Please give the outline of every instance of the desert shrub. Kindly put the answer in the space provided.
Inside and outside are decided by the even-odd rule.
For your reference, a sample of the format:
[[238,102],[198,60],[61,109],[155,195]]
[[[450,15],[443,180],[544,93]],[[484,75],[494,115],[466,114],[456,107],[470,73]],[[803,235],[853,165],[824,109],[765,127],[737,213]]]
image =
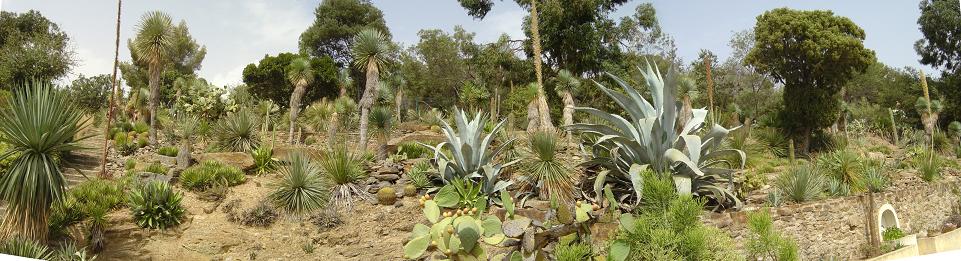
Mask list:
[[763,210],[748,213],[748,228],[750,232],[746,247],[750,260],[763,260],[782,261],[799,260],[798,251],[798,245],[791,238],[784,236],[779,232],[774,229],[771,217],[767,210]]
[[593,256],[593,252],[592,245],[588,243],[578,242],[571,242],[567,244],[559,244],[555,247],[554,254],[557,261],[575,261],[590,260]]
[[810,150],[818,152],[829,152],[843,149],[848,147],[849,142],[847,138],[842,134],[834,134],[824,131],[815,131],[812,135],[810,141]]
[[121,133],[116,134],[113,139],[114,146],[118,153],[125,156],[133,154],[139,148],[138,146],[127,133]]
[[809,164],[802,164],[791,167],[787,172],[780,175],[775,184],[778,191],[789,200],[794,202],[799,203],[816,199],[820,196],[825,184],[825,179],[818,168]]
[[338,226],[344,223],[344,222],[339,212],[330,210],[331,209],[327,209],[317,212],[316,214],[312,215],[310,219],[312,224],[316,226],[322,231],[324,231]]
[[124,166],[125,170],[130,170],[135,169],[137,164],[136,159],[132,158],[129,158],[125,161]]
[[932,134],[932,139],[934,147],[937,151],[942,151],[949,152],[954,148],[952,139],[948,137],[946,133],[942,131],[935,131],[933,135]]
[[330,197],[330,192],[327,184],[325,184],[320,168],[312,162],[305,155],[298,153],[291,154],[290,165],[284,167],[281,171],[283,177],[279,182],[275,183],[275,190],[270,196],[273,204],[287,213],[296,214],[305,214],[325,206]]
[[53,254],[47,246],[41,243],[27,239],[17,237],[13,237],[4,241],[0,245],[0,253],[10,255],[23,257],[44,260],[48,260],[54,258]]
[[230,113],[223,118],[217,123],[214,134],[216,146],[224,150],[230,151],[247,152],[251,151],[260,145],[260,138],[258,134],[260,119],[247,109],[243,108],[236,112]]
[[148,132],[150,127],[146,122],[139,121],[135,123],[134,123],[131,128],[130,130],[135,132],[138,133],[146,133]]
[[886,164],[882,161],[868,161],[864,166],[864,187],[870,192],[880,192],[884,190],[890,183]]
[[405,174],[414,186],[418,188],[424,188],[431,187],[432,183],[430,175],[430,171],[431,167],[430,163],[426,161],[422,161],[415,164],[411,167],[410,171],[406,172]]
[[407,158],[411,159],[418,158],[422,158],[430,155],[431,149],[419,144],[416,142],[406,141],[398,144],[398,149],[397,154],[404,154]]
[[180,176],[180,183],[186,188],[201,191],[205,190],[213,186],[215,182],[224,181],[229,187],[243,183],[246,179],[245,175],[239,168],[232,166],[228,166],[220,162],[208,160],[188,168],[183,171]]
[[237,215],[232,208],[228,213],[228,220],[230,221],[239,223],[246,226],[263,227],[268,227],[274,223],[279,215],[272,205],[264,201],[263,201]]
[[128,196],[127,203],[134,217],[135,221],[140,227],[154,229],[162,229],[178,225],[184,217],[185,211],[181,204],[182,199],[182,195],[173,191],[172,187],[165,182],[157,181],[153,181],[142,185],[132,190]]
[[842,197],[847,196],[851,194],[851,187],[845,183],[835,178],[831,177],[827,177],[825,185],[828,195],[836,197]]
[[889,241],[899,239],[905,236],[904,232],[900,229],[896,227],[888,227],[890,228],[885,228],[883,232],[882,231],[882,236],[884,241]]
[[823,170],[832,178],[842,183],[855,192],[860,190],[863,175],[861,157],[856,153],[849,149],[841,149],[821,155],[817,160],[817,167]]
[[361,164],[362,160],[355,155],[345,146],[339,146],[328,150],[320,157],[320,166],[324,173],[326,180],[330,181],[331,200],[333,203],[349,208],[355,197],[358,196],[362,198],[371,198],[370,194],[354,183],[366,177]]
[[560,137],[556,133],[550,132],[534,132],[528,136],[527,149],[527,155],[521,162],[524,175],[520,179],[521,189],[533,191],[543,198],[553,198],[561,202],[569,205],[573,203],[575,192],[575,183],[578,179],[578,177],[571,167],[564,162],[560,157],[556,157],[559,146]]
[[147,146],[148,144],[149,146],[149,141],[147,137],[143,135],[137,137],[136,142],[137,148],[142,148]]
[[273,152],[271,147],[267,146],[262,146],[250,152],[251,155],[254,160],[254,172],[258,174],[265,174],[275,169],[277,165],[277,161],[273,157]]
[[766,178],[764,173],[768,173],[760,170],[756,171],[749,171],[745,174],[743,183],[742,184],[742,189],[746,192],[754,191],[762,187],[767,183]]
[[68,226],[75,224],[86,219],[96,219],[115,207],[123,201],[123,185],[119,182],[110,180],[96,179],[92,179],[78,184],[66,192],[65,200],[55,203],[51,208],[51,214],[49,221],[50,234],[56,236],[64,234]]
[[923,180],[930,182],[936,180],[941,176],[940,172],[944,164],[944,161],[938,153],[928,150],[923,150],[914,156],[913,161],[914,166]]
[[168,168],[159,162],[154,162],[144,168],[143,172],[147,172],[159,174],[165,174],[168,172]]
[[165,146],[158,149],[157,153],[160,155],[171,157],[176,157],[179,151],[179,149],[175,147],[169,146]]

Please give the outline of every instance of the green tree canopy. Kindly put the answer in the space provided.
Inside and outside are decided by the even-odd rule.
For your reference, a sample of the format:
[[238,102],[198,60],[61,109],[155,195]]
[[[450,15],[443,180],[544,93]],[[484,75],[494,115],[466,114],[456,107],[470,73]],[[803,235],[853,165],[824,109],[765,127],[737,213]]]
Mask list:
[[345,66],[353,59],[350,53],[350,45],[354,36],[365,28],[374,28],[390,36],[382,12],[368,0],[324,0],[315,10],[315,22],[301,34],[299,43],[300,51],[315,56],[329,56],[340,65]]
[[755,28],[755,45],[746,58],[746,63],[769,75],[776,81],[784,84],[784,106],[783,115],[785,127],[800,139],[801,143],[798,149],[806,152],[812,131],[829,126],[837,120],[840,107],[837,96],[842,86],[850,80],[851,76],[867,68],[875,59],[874,52],[863,46],[865,32],[848,18],[836,16],[830,11],[801,11],[784,8],[777,8],[758,16]]
[[77,79],[73,80],[69,87],[70,98],[76,102],[77,106],[90,112],[94,112],[106,107],[112,86],[112,76],[108,74],[104,74],[88,77],[81,74]]
[[32,80],[42,80],[46,81],[58,79],[66,75],[75,63],[74,54],[69,47],[69,37],[57,25],[36,11],[32,10],[24,13],[0,12],[0,88],[8,90]]
[[[291,94],[295,88],[288,77],[288,68],[292,61],[303,56],[290,53],[281,53],[275,56],[266,55],[256,64],[252,63],[246,66],[243,72],[243,81],[248,87],[250,94],[262,99],[269,99],[282,108],[288,108]],[[329,56],[309,58],[310,66],[313,73],[313,80],[307,87],[302,104],[309,104],[323,97],[336,97],[338,93],[337,78],[338,71],[335,63]]]
[[944,68],[946,72],[957,72],[961,71],[961,41],[957,40],[961,37],[961,7],[958,0],[925,0],[920,2],[921,15],[918,19],[920,30],[924,38],[917,41],[914,48],[921,57],[920,62],[923,64]]

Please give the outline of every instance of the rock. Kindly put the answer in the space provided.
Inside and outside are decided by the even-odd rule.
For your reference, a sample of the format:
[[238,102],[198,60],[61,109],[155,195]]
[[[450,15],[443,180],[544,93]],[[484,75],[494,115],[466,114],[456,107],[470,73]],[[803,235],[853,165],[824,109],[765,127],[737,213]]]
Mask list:
[[522,248],[527,251],[529,252],[535,250],[536,243],[535,238],[535,231],[533,227],[527,227],[523,232],[524,236],[522,240]]
[[401,172],[401,168],[397,166],[389,165],[388,166],[385,162],[385,165],[381,167],[377,170],[377,173],[382,175],[389,174],[397,174]]
[[398,130],[405,133],[424,131],[430,130],[430,126],[422,124],[418,122],[403,122],[399,124],[398,123],[397,128]]
[[532,220],[528,218],[520,216],[515,216],[515,219],[505,221],[503,224],[503,229],[504,235],[508,237],[517,238],[521,236],[525,231],[525,229],[529,228],[531,224]]
[[400,177],[400,176],[396,174],[379,174],[374,176],[377,180],[384,181],[395,181],[401,178]]
[[176,164],[176,157],[172,157],[161,155],[160,156],[159,154],[152,157],[155,161],[159,161],[162,164],[168,166],[175,166]]
[[148,172],[139,172],[136,177],[139,183],[144,183],[152,181],[160,181],[164,182],[169,183],[171,179],[171,177],[164,174],[160,174]]
[[197,162],[201,162],[209,160],[220,162],[226,165],[230,166],[234,166],[245,170],[253,168],[255,164],[253,158],[249,154],[241,152],[222,152],[220,153],[207,153],[199,154],[194,157]]

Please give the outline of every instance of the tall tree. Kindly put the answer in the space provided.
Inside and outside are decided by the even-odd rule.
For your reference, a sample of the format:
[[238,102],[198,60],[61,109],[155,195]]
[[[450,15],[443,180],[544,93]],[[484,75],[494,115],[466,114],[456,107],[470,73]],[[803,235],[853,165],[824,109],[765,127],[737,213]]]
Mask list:
[[291,62],[287,69],[287,78],[295,87],[290,99],[290,123],[288,141],[291,145],[295,143],[294,134],[297,119],[301,105],[301,99],[305,92],[305,88],[313,81],[315,73],[312,70],[308,58],[297,58]]
[[769,75],[775,80],[784,84],[784,102],[783,119],[791,119],[784,122],[786,128],[801,142],[798,150],[807,153],[812,131],[832,125],[839,116],[840,104],[837,96],[841,88],[855,73],[862,71],[875,60],[874,52],[864,47],[865,32],[848,18],[836,16],[830,11],[801,11],[783,8],[768,11],[757,17],[757,23],[755,27],[755,45],[746,58],[746,63]]
[[[243,81],[248,87],[248,92],[255,97],[270,100],[282,108],[288,108],[296,86],[288,78],[290,66],[294,60],[303,56],[291,53],[281,53],[274,56],[266,55],[259,62],[248,64],[243,71]],[[313,74],[313,81],[308,82],[301,100],[301,104],[310,104],[324,97],[333,98],[338,96],[338,70],[334,61],[327,56],[308,58],[310,70]]]
[[352,47],[353,61],[354,66],[366,72],[366,80],[364,92],[359,104],[361,111],[360,117],[359,138],[359,150],[366,150],[369,118],[369,112],[376,98],[374,96],[378,93],[377,88],[379,84],[379,77],[383,68],[392,62],[391,52],[392,44],[389,40],[388,36],[376,29],[365,29],[355,36]]
[[138,32],[136,38],[133,42],[133,48],[143,62],[147,63],[149,72],[150,104],[150,127],[149,136],[151,144],[157,144],[157,136],[156,115],[158,110],[160,99],[160,76],[165,66],[168,62],[168,56],[175,36],[170,16],[160,11],[154,11],[144,14],[138,27]]
[[111,76],[107,74],[104,74],[88,77],[81,74],[78,78],[72,81],[69,88],[71,98],[76,102],[79,108],[83,109],[87,112],[92,113],[96,112],[105,107],[112,87]]
[[916,42],[915,49],[921,57],[920,63],[941,69],[943,75],[939,81],[929,81],[934,89],[943,91],[946,100],[944,118],[948,121],[961,119],[961,89],[957,88],[961,83],[961,41],[957,41],[961,35],[961,3],[957,0],[925,0],[920,3],[921,14],[918,22],[923,38]]
[[74,55],[69,46],[69,37],[56,24],[44,17],[41,13],[32,10],[24,13],[0,12],[0,88],[10,90],[21,85],[22,83],[33,80],[56,80],[66,75],[75,63]]

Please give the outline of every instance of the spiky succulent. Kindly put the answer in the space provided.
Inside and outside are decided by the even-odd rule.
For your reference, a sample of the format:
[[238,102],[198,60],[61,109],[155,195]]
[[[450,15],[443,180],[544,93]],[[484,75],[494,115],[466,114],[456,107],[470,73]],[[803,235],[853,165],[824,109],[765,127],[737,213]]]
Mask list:
[[600,84],[595,84],[626,112],[626,117],[587,107],[577,107],[576,111],[585,112],[599,119],[602,123],[578,123],[568,126],[570,130],[594,137],[589,145],[594,157],[585,164],[592,166],[600,166],[608,170],[599,175],[594,187],[597,196],[605,183],[611,182],[617,186],[627,186],[627,191],[634,190],[634,197],[640,197],[641,170],[649,168],[662,175],[671,175],[677,179],[690,179],[690,187],[679,185],[678,190],[683,193],[689,191],[695,195],[708,198],[718,207],[738,207],[742,204],[731,191],[732,187],[731,177],[737,168],[743,168],[746,157],[743,151],[723,148],[722,143],[731,130],[716,124],[704,132],[705,122],[708,111],[704,109],[694,109],[687,122],[678,122],[681,117],[681,104],[674,96],[675,84],[667,84],[659,71],[648,64],[646,70],[639,70],[647,84],[652,100],[648,101],[634,88],[619,78],[609,74],[610,78],[623,89],[623,93],[609,89]]
[[[516,162],[512,161],[505,164],[495,163],[494,159],[514,140],[509,140],[496,147],[490,145],[496,134],[503,125],[504,120],[495,125],[488,134],[484,135],[485,117],[478,112],[471,120],[463,110],[457,110],[454,119],[457,129],[452,128],[446,121],[441,120],[442,130],[447,140],[433,147],[436,166],[444,183],[457,178],[464,178],[483,183],[482,193],[489,195],[508,187],[512,182],[499,180],[499,176],[502,169]],[[450,150],[450,154],[445,154],[444,149]]]

